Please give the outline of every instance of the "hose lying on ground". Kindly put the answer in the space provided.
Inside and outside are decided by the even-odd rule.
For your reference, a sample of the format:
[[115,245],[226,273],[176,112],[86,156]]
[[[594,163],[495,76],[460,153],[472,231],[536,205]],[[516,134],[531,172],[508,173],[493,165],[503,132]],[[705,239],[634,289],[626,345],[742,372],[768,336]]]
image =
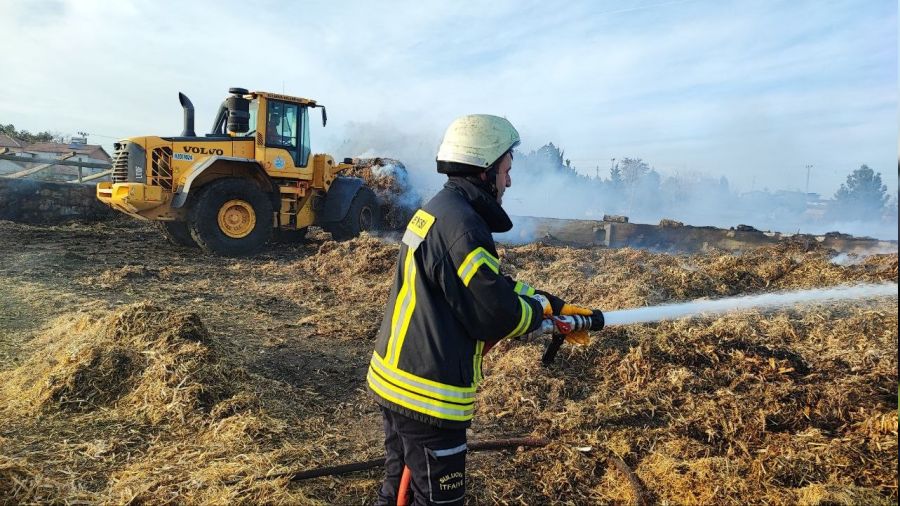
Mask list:
[[[381,467],[385,465],[385,457],[359,462],[302,471],[291,471],[267,475],[260,479],[275,479],[287,477],[292,481],[300,481],[320,477],[346,474]],[[550,441],[545,438],[511,438],[473,442],[468,444],[468,451],[491,451],[519,447],[537,448],[547,446]],[[634,493],[634,505],[641,506],[647,504],[642,489],[641,483],[628,466],[618,457],[612,456],[606,461],[625,475]]]
[[[291,471],[268,475],[263,479],[273,479],[289,477],[291,481],[298,481],[325,476],[345,474],[384,466],[385,457],[366,461],[335,466],[325,467],[302,471]],[[468,444],[468,451],[487,451],[518,447],[542,447],[549,444],[549,440],[544,438],[510,438],[494,440],[473,442]]]

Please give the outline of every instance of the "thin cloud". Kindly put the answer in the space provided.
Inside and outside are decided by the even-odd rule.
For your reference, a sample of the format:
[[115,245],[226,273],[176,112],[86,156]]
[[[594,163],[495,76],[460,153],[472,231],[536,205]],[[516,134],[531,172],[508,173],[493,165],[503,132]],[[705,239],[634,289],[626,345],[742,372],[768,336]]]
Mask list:
[[[623,7],[617,2],[569,2],[557,5],[506,0],[478,6],[458,3],[362,2],[262,3],[250,11],[238,3],[124,1],[120,2],[7,0],[0,23],[0,43],[7,49],[0,85],[0,120],[31,130],[86,131],[120,136],[178,133],[181,119],[176,93],[186,91],[197,106],[198,127],[204,130],[229,85],[274,90],[318,99],[329,106],[330,127],[314,129],[315,150],[369,147],[373,152],[399,148],[391,139],[417,139],[402,154],[416,163],[433,159],[436,141],[453,116],[483,111],[506,116],[522,130],[526,150],[553,140],[585,174],[607,166],[611,157],[640,156],[662,170],[688,170],[728,177],[736,188],[795,188],[805,183],[805,164],[814,164],[821,172],[810,188],[830,196],[851,170],[865,162],[881,172],[889,189],[898,187],[893,165],[897,151],[897,4],[885,1],[869,2],[864,10],[855,2],[644,1]],[[383,128],[393,134],[362,136],[359,125]],[[347,143],[350,135],[366,140]]]

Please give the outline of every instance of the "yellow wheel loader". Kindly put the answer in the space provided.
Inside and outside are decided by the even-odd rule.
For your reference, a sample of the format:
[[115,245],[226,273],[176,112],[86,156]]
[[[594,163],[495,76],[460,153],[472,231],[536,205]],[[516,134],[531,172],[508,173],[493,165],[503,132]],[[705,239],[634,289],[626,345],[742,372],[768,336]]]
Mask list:
[[231,87],[214,120],[210,133],[199,137],[194,130],[194,107],[186,95],[178,93],[184,112],[184,129],[180,136],[168,137],[147,136],[123,139],[114,145],[112,181],[97,184],[97,199],[113,208],[139,219],[157,221],[170,242],[183,246],[198,246],[210,253],[228,256],[242,256],[256,253],[277,233],[284,237],[302,237],[310,225],[321,226],[337,240],[350,239],[362,231],[377,229],[382,214],[375,194],[361,179],[339,175],[340,171],[353,167],[350,158],[338,164],[328,154],[310,154],[310,110],[320,108],[323,127],[327,121],[326,109],[315,100]]

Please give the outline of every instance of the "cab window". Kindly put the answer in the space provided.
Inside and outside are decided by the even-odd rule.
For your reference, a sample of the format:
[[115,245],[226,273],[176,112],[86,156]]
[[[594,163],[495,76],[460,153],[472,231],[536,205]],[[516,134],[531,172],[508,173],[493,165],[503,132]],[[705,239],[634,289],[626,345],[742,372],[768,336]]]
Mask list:
[[297,146],[297,140],[298,106],[293,104],[288,104],[276,101],[271,101],[268,108],[268,112],[266,134],[266,145],[295,151]]
[[310,152],[310,136],[308,107],[301,107],[302,111],[301,116],[301,138],[302,140],[300,150],[300,155],[298,165],[305,167],[308,163]]
[[308,119],[308,107],[273,100],[269,100],[268,104],[266,130],[266,146],[285,149],[291,153],[295,166],[302,167],[307,166],[310,154],[310,141]]
[[257,128],[257,122],[259,103],[259,99],[255,99],[250,102],[249,109],[249,114],[250,114],[248,123],[250,130],[246,133],[242,135],[246,136],[252,136],[256,134]]

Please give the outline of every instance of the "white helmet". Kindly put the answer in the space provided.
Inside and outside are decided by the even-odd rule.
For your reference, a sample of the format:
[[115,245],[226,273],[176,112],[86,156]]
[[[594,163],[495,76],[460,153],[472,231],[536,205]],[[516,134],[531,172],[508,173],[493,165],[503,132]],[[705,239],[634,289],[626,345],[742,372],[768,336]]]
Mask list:
[[437,154],[438,171],[442,173],[479,173],[487,169],[505,153],[519,144],[520,140],[518,132],[507,119],[493,115],[475,114],[460,117],[453,121],[446,130]]

